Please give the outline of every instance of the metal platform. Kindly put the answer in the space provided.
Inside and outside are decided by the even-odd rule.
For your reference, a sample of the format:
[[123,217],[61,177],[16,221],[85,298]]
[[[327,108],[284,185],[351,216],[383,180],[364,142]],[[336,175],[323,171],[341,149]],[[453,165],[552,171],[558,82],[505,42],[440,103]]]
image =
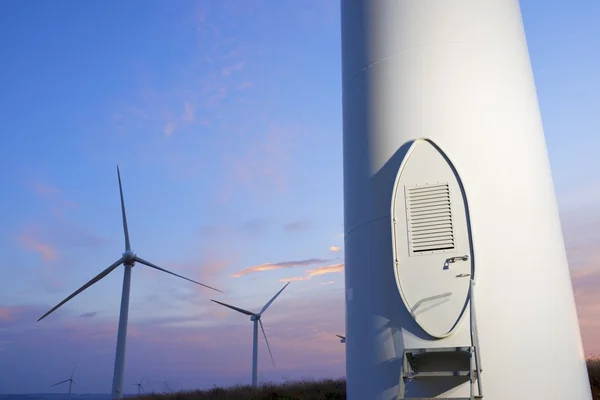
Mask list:
[[[399,389],[397,399],[424,400],[470,400],[483,399],[483,390],[481,376],[482,369],[480,360],[473,291],[474,282],[471,278],[470,289],[470,334],[471,342],[469,346],[455,347],[425,348],[404,349]],[[470,397],[429,397],[409,398],[405,397],[406,387],[406,382],[415,379],[423,380],[428,379],[444,378],[453,377],[463,379],[467,378],[470,383]]]

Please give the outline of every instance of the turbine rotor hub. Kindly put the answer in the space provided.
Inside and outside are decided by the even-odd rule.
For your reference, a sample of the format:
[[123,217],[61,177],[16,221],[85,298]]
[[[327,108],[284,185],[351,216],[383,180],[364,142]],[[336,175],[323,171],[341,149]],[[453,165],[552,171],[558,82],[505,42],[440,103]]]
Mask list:
[[250,321],[255,321],[260,320],[260,315],[252,315],[250,319],[252,320]]
[[123,260],[124,258],[123,264],[129,266],[133,266],[135,263],[135,254],[130,250],[123,252]]

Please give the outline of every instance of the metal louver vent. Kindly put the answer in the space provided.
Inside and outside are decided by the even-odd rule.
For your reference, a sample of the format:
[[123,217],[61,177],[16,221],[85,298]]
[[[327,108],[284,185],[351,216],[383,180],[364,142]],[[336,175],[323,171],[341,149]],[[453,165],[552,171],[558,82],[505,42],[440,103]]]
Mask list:
[[439,184],[413,187],[406,190],[407,214],[411,253],[416,254],[420,254],[424,252],[432,252],[450,250],[454,249],[454,232],[452,218],[449,184]]

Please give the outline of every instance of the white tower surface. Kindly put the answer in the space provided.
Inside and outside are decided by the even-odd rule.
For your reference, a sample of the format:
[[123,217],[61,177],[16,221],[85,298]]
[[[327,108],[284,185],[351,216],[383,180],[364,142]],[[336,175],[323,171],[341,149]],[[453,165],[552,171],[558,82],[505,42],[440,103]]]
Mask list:
[[[389,400],[398,397],[404,350],[472,346],[471,335],[476,327],[482,372],[479,376],[485,400],[565,399],[590,400],[591,395],[568,266],[536,92],[518,0],[341,0],[344,157],[347,394],[349,400]],[[406,380],[406,397],[468,397],[471,384],[451,379]],[[435,215],[431,229],[418,218],[430,212]],[[475,281],[473,302],[469,290],[470,278]],[[471,305],[476,310],[477,320],[471,324]],[[434,363],[446,363],[443,353]],[[432,202],[418,200],[432,195]]]

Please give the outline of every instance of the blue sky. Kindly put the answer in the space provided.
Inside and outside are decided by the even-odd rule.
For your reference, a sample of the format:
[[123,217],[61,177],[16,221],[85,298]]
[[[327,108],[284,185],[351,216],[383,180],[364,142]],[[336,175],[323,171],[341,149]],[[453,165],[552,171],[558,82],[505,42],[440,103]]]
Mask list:
[[[252,326],[247,317],[211,304],[210,297],[257,311],[289,278],[296,278],[265,315],[264,322],[278,368],[271,367],[265,347],[260,348],[259,373],[263,380],[344,375],[344,349],[334,335],[344,331],[343,276],[343,239],[340,24],[337,0],[272,1],[163,1],[26,3],[5,0],[0,18],[0,53],[3,59],[0,80],[0,182],[4,188],[0,220],[0,251],[4,262],[0,270],[0,394],[51,391],[48,385],[66,378],[76,362],[79,391],[101,393],[110,391],[122,275],[121,268],[38,324],[36,319],[119,257],[124,248],[115,165],[121,168],[132,246],[142,258],[227,292],[221,295],[138,265],[133,272],[125,386],[133,392],[140,378],[157,382],[169,379],[176,389],[249,382]],[[565,235],[586,351],[600,354],[600,342],[592,338],[600,329],[600,315],[593,289],[600,281],[600,268],[595,260],[600,248],[600,183],[598,156],[600,116],[600,54],[599,2],[581,0],[575,3],[522,1],[522,9]]]

